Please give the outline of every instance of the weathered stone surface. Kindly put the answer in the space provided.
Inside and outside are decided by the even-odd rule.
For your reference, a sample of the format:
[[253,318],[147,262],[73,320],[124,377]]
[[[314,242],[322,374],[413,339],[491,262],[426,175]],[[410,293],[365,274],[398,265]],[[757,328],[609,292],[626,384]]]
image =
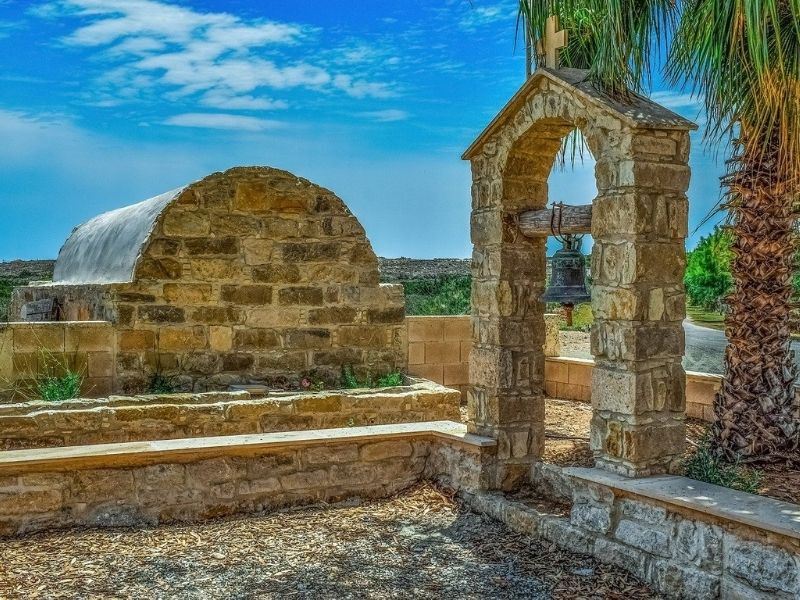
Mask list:
[[[125,208],[121,213],[141,227],[140,239],[125,241],[138,244],[125,260],[94,247],[87,255],[95,256],[93,277],[113,267],[113,283],[63,284],[26,288],[18,294],[26,302],[57,297],[69,318],[113,321],[119,327],[117,358],[110,386],[122,391],[123,381],[114,381],[118,374],[124,374],[124,388],[133,391],[135,381],[146,387],[154,372],[180,382],[181,386],[200,389],[237,383],[257,375],[258,359],[229,358],[230,353],[280,351],[284,343],[291,359],[284,362],[286,370],[297,364],[294,351],[309,350],[302,366],[308,366],[314,350],[359,348],[349,356],[354,369],[384,371],[404,369],[407,359],[402,286],[379,285],[378,262],[361,226],[340,199],[327,190],[286,172],[268,168],[239,168],[214,174],[172,195],[166,194],[141,204],[150,212]],[[43,331],[44,340],[26,339],[24,331],[15,332],[17,351],[30,356],[43,347],[59,352],[65,351],[64,327]],[[316,356],[313,366],[329,379],[343,364],[335,352]],[[272,355],[269,378],[297,378],[300,373],[281,370]],[[236,362],[247,365],[239,380],[231,380]],[[100,356],[93,360],[95,374],[107,372]],[[172,355],[169,362],[157,361],[152,353],[156,350]],[[38,367],[18,356],[15,364]],[[86,240],[106,238],[97,231]],[[14,375],[14,358],[5,370]],[[189,358],[188,354],[201,351],[203,357]],[[379,357],[362,350],[384,351]],[[336,358],[336,363],[324,363],[325,358]],[[109,223],[121,217],[108,214]],[[179,370],[191,364],[190,374]],[[116,263],[127,262],[124,270]],[[215,373],[208,370],[229,368]]]
[[797,556],[793,556],[786,551],[759,543],[741,540],[731,536],[727,536],[724,545],[724,560],[727,571],[756,589],[768,592],[774,592],[797,593],[800,586],[800,573],[798,567]]

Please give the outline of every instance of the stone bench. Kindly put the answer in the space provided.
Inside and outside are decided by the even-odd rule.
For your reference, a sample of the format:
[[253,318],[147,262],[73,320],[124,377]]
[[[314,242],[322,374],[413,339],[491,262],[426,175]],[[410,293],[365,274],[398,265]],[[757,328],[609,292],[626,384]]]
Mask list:
[[441,421],[422,423],[261,434],[9,451],[0,453],[0,536],[75,526],[133,526],[180,521],[193,521],[235,514],[252,513],[303,504],[388,496],[421,480],[430,478],[455,487],[482,487],[480,462],[495,450],[494,440],[468,434],[463,424]]

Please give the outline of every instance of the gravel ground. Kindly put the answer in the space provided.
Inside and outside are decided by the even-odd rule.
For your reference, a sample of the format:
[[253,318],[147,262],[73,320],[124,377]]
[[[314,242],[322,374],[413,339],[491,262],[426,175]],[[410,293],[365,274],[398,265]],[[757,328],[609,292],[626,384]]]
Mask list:
[[7,599],[50,598],[244,599],[249,598],[445,598],[470,599],[501,598],[552,599],[581,598],[636,599],[657,597],[645,586],[617,568],[601,565],[591,558],[565,552],[545,542],[511,532],[502,524],[464,510],[432,486],[422,486],[390,500],[355,506],[322,507],[187,526],[170,526],[153,529],[68,531],[5,541],[0,556],[0,597]]

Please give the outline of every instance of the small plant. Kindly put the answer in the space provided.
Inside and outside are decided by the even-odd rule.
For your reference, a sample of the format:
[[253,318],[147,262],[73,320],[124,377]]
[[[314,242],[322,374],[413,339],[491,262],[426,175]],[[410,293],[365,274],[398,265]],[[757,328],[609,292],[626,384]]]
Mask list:
[[351,366],[343,366],[341,379],[342,385],[345,389],[372,388],[394,387],[403,385],[404,381],[404,375],[399,371],[394,371],[374,379],[369,374],[365,380],[360,380],[353,370]]
[[175,393],[176,388],[171,379],[160,373],[156,373],[152,375],[147,392],[150,394],[170,394]]
[[403,385],[404,381],[403,373],[396,371],[395,372],[391,372],[379,378],[377,383],[377,387],[394,387]]
[[696,452],[686,460],[684,467],[686,476],[693,479],[745,492],[756,494],[760,490],[763,474],[757,469],[737,463],[730,463],[723,460],[711,447],[709,438],[705,438],[701,443]]
[[325,390],[325,382],[321,380],[317,380],[315,381],[308,378],[303,378],[300,382],[300,386],[303,390],[310,391],[320,392]]
[[83,379],[80,374],[70,370],[63,375],[58,377],[52,376],[42,378],[37,383],[37,387],[40,399],[48,401],[60,401],[72,399],[79,397]]
[[345,389],[356,389],[362,387],[364,387],[355,374],[351,366],[342,366],[342,373],[341,378],[342,384]]

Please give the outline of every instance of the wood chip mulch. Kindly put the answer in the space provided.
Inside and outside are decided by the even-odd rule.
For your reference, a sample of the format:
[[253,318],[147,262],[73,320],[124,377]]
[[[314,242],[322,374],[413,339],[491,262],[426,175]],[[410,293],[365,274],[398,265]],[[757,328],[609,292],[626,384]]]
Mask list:
[[426,484],[389,500],[349,506],[320,507],[197,524],[143,529],[88,530],[46,533],[4,541],[0,551],[0,597],[6,599],[68,598],[227,599],[266,598],[475,598],[636,599],[657,597],[645,586],[619,569],[599,564],[595,560],[558,549],[546,542],[512,532],[500,523],[464,509],[443,493]]
[[[578,466],[589,467],[593,466],[592,454],[589,448],[589,431],[592,412],[591,404],[565,400],[547,399],[545,415],[546,423],[546,437],[543,461],[561,466]],[[800,470],[781,464],[759,465],[763,475],[762,484],[758,494],[787,502],[797,503],[800,496]],[[687,452],[692,452],[705,436],[710,424],[700,420],[688,418],[686,422],[687,428]]]

